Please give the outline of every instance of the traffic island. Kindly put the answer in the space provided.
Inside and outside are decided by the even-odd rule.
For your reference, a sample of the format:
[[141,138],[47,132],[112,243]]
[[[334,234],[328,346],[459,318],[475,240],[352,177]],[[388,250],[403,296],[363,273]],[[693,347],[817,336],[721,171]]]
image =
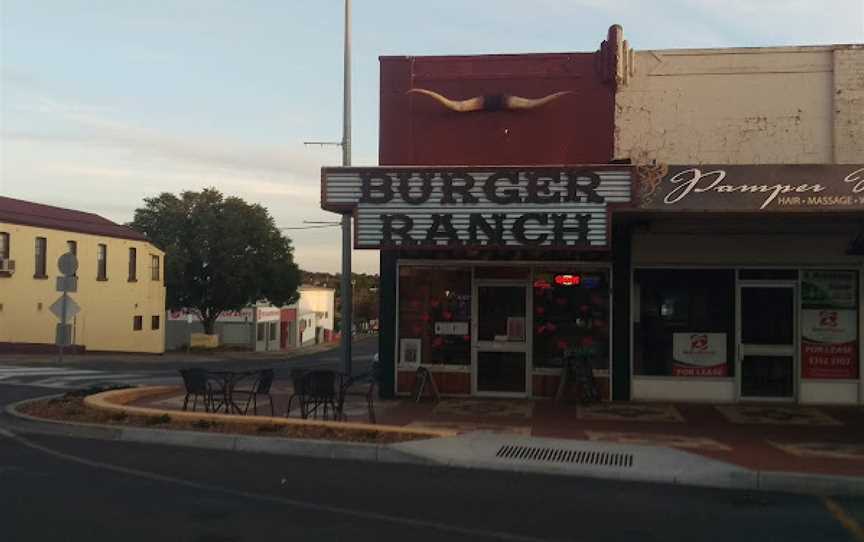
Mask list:
[[325,421],[259,416],[247,416],[202,412],[169,410],[131,405],[146,398],[156,398],[178,393],[177,387],[147,387],[112,390],[89,395],[70,393],[62,396],[29,401],[18,406],[16,411],[29,417],[49,421],[79,424],[115,426],[239,435],[375,444],[387,444],[450,436],[455,435],[453,431],[430,430],[346,422]]

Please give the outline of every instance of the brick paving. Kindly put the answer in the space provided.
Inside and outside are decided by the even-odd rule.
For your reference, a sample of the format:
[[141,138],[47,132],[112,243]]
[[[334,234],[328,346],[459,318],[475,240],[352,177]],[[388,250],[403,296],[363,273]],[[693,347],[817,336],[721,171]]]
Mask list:
[[[669,446],[758,470],[864,476],[864,407],[844,407],[780,405],[723,405],[680,403],[604,403],[594,406],[584,406],[547,400],[521,400],[474,398],[444,398],[438,404],[427,398],[419,403],[406,399],[374,401],[378,424],[451,429],[465,432],[481,430],[544,437],[607,441],[634,444]],[[367,422],[368,418],[365,402],[362,397],[351,397],[345,402],[349,421]],[[276,414],[284,416],[291,391],[290,383],[276,382],[273,392]],[[182,395],[141,403],[166,408],[181,408]],[[259,403],[259,414],[270,413],[265,399]],[[299,415],[296,405],[292,410],[292,416]]]

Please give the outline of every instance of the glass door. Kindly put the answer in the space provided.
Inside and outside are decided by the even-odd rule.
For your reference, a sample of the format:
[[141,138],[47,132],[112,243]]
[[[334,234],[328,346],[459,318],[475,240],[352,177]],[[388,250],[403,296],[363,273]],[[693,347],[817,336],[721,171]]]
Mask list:
[[474,320],[473,370],[472,377],[474,394],[482,395],[525,396],[528,392],[528,358],[529,330],[527,321],[528,293],[527,284],[523,282],[497,281],[477,281],[473,298],[475,302],[474,312],[477,316]]
[[795,383],[797,351],[795,288],[793,284],[752,284],[739,284],[738,320],[739,324],[738,337],[737,373],[739,381],[739,398],[746,399],[790,400],[795,398],[796,387]]

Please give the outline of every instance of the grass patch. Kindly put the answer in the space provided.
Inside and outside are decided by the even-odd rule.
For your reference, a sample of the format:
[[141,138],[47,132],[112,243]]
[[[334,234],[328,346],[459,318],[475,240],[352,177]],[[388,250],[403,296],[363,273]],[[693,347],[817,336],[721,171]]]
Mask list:
[[69,393],[62,397],[29,402],[19,409],[23,413],[31,416],[52,420],[121,426],[157,427],[161,429],[184,430],[229,434],[239,434],[289,438],[374,443],[384,444],[432,438],[428,436],[409,433],[389,432],[333,426],[324,426],[300,424],[296,425],[280,425],[265,422],[258,424],[234,423],[202,419],[196,420],[185,420],[174,418],[168,414],[156,415],[130,415],[93,409],[84,404],[84,393]]

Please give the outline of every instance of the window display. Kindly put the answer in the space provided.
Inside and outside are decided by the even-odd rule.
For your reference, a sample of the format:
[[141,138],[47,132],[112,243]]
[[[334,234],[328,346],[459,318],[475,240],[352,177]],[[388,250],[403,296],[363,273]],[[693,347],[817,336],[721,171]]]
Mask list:
[[634,374],[650,376],[709,377],[733,376],[734,370],[735,332],[734,328],[735,292],[735,273],[730,270],[637,269],[634,276],[634,356],[633,360]]
[[568,353],[589,357],[595,371],[608,371],[609,355],[609,287],[608,270],[585,270],[541,268],[535,272],[533,286],[533,366],[539,368],[548,367],[561,368],[564,355]]
[[421,364],[471,365],[471,272],[470,268],[403,265],[399,271],[399,324],[400,354],[397,362],[401,365]]

